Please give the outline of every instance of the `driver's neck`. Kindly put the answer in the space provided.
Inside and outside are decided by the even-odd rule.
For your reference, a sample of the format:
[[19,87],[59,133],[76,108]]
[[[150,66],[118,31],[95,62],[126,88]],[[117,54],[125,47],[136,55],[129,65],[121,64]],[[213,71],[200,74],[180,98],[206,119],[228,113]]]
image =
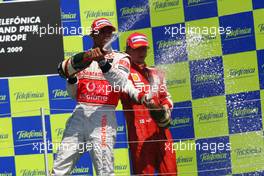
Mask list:
[[141,69],[145,68],[146,66],[145,62],[132,62],[139,67]]

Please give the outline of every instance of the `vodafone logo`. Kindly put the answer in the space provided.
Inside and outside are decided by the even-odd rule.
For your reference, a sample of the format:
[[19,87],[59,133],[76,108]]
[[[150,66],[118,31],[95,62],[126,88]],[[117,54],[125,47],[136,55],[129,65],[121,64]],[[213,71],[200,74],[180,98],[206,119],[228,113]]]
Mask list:
[[96,89],[96,84],[93,82],[88,82],[86,86],[87,91],[90,92],[94,92]]

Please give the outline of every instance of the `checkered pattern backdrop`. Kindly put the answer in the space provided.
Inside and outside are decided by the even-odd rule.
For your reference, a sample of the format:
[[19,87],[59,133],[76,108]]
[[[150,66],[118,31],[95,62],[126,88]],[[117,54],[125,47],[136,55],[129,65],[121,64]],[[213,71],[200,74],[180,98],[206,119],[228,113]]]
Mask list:
[[[263,133],[264,99],[264,0],[258,0],[125,0],[102,0],[98,1],[88,0],[61,0],[62,26],[67,27],[90,27],[91,23],[97,17],[108,17],[118,29],[120,36],[113,44],[114,48],[123,51],[125,46],[125,39],[132,32],[137,31],[145,33],[148,37],[151,44],[148,51],[147,64],[155,65],[166,72],[168,88],[173,98],[175,109],[172,114],[173,120],[171,131],[175,140],[174,147],[178,147],[177,154],[177,159],[179,175],[264,175],[264,146]],[[20,77],[0,80],[0,175],[44,175],[44,162],[43,151],[39,151],[33,144],[42,141],[40,107],[46,108],[47,139],[54,144],[61,140],[66,121],[76,102],[70,99],[65,89],[65,81],[57,76]],[[118,131],[117,143],[115,147],[115,174],[129,175],[131,170],[127,140],[127,134],[123,112],[117,111]],[[89,49],[92,45],[92,41],[88,36],[74,35],[70,32],[64,34],[64,49],[66,58],[78,52]],[[215,31],[210,31],[202,35],[194,33],[180,34],[175,32],[182,27],[200,27],[219,27],[230,28],[230,33],[212,35]],[[71,174],[76,175],[95,174],[88,154],[84,154]],[[49,164],[51,169],[57,147],[52,147],[49,142]],[[201,146],[201,150],[192,148],[194,144]],[[117,109],[121,110],[120,104]]]

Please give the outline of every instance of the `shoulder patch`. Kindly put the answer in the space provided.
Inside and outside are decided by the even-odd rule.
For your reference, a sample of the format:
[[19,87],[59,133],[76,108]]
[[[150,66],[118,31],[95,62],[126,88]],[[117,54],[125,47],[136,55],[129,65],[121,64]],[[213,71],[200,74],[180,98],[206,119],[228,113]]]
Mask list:
[[131,72],[130,71],[130,65],[129,61],[124,59],[120,59],[118,62],[118,69],[120,69],[126,72],[127,73]]
[[131,76],[134,82],[141,82],[139,75],[136,73],[131,73]]
[[128,69],[130,68],[130,64],[127,60],[123,59],[119,60],[119,63],[118,64]]

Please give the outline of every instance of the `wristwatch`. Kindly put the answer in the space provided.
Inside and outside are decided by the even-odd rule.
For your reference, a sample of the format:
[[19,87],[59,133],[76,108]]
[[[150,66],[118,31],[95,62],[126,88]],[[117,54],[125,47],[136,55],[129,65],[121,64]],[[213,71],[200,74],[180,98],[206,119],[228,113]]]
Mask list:
[[69,77],[67,80],[69,84],[73,84],[77,83],[78,80],[76,76],[72,77]]
[[104,74],[105,73],[107,72],[111,69],[112,65],[105,59],[98,61],[98,64]]

